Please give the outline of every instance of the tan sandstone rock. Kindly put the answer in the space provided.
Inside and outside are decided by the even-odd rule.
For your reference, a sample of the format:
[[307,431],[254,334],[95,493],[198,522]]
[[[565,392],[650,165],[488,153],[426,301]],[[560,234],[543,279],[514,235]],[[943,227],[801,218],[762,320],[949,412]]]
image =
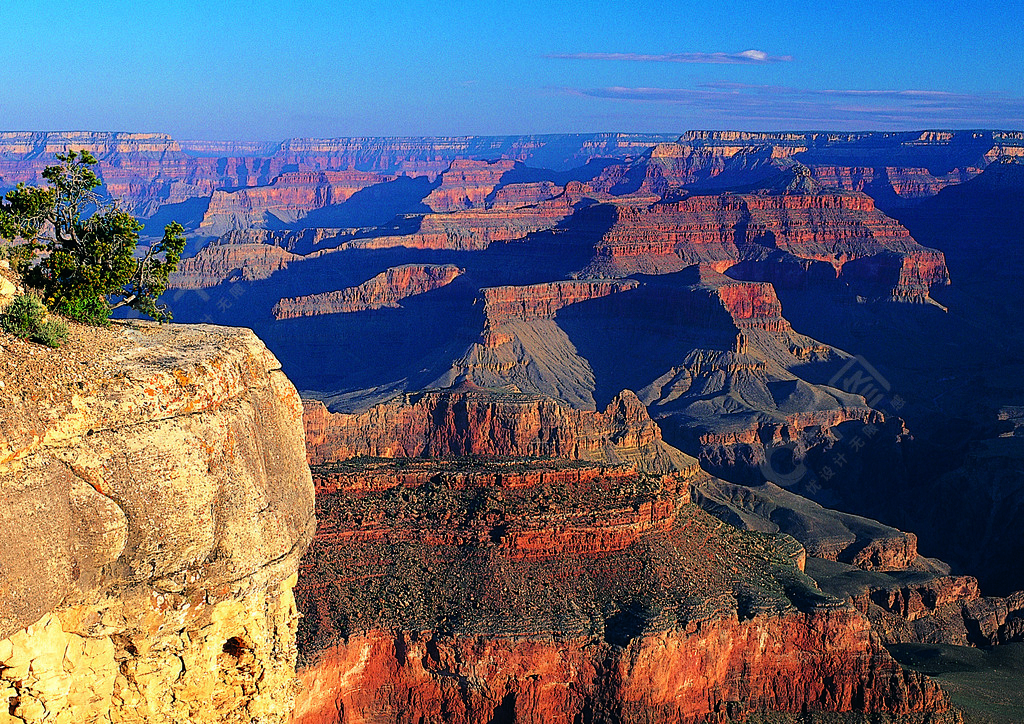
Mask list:
[[294,689],[296,611],[292,594],[298,561],[314,530],[312,482],[305,462],[300,400],[275,359],[250,331],[215,327],[117,323],[107,330],[74,326],[68,344],[57,351],[5,337],[0,354],[0,492],[0,669],[0,707],[16,722],[284,722],[289,715]]

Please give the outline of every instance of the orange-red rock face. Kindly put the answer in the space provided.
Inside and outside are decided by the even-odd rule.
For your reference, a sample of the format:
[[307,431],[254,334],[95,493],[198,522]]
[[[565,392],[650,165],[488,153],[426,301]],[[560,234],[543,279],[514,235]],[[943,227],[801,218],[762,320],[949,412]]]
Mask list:
[[292,172],[280,174],[270,185],[229,191],[215,191],[200,226],[200,232],[213,235],[235,228],[263,227],[270,221],[291,223],[313,210],[344,202],[358,191],[372,185],[395,179],[374,173],[355,171],[326,171],[322,172]]
[[387,307],[397,308],[402,299],[446,286],[461,274],[462,270],[454,265],[411,264],[391,268],[360,285],[338,291],[292,298],[283,298],[275,305],[273,312],[275,319],[286,319],[314,315],[354,312]]
[[181,261],[177,271],[169,277],[169,287],[176,289],[199,289],[213,287],[225,281],[253,281],[267,278],[276,271],[284,269],[291,263],[302,258],[279,247],[261,244],[240,244],[226,245],[210,244],[195,256]]
[[814,178],[824,185],[849,191],[870,192],[877,188],[887,189],[900,201],[909,201],[933,196],[947,186],[962,183],[981,172],[981,168],[971,167],[954,170],[947,174],[936,175],[923,168],[886,166],[879,168],[866,168],[827,166],[823,165],[812,168]]
[[468,209],[457,213],[429,214],[424,217],[417,233],[408,236],[394,237],[381,237],[358,245],[368,247],[400,245],[412,248],[466,250],[481,250],[496,242],[502,242],[525,238],[530,233],[551,228],[571,214],[571,209],[562,203],[551,202],[547,204],[516,209]]
[[782,307],[771,284],[767,283],[736,282],[718,285],[714,292],[737,326],[742,329],[752,327],[774,331],[782,331],[790,329],[790,325],[782,316]]
[[510,320],[526,321],[553,318],[558,310],[566,306],[623,292],[637,288],[640,284],[633,280],[620,281],[616,280],[574,280],[553,282],[526,286],[513,286],[491,287],[481,289],[486,323],[491,330]]
[[726,722],[756,712],[843,712],[866,717],[878,712],[909,721],[958,722],[939,687],[920,675],[902,671],[872,636],[867,620],[853,608],[821,595],[795,567],[792,539],[740,531],[721,524],[688,503],[687,476],[645,476],[632,470],[517,459],[477,463],[469,461],[359,462],[318,469],[318,536],[304,560],[297,596],[303,615],[301,681],[294,722],[444,721],[471,724],[497,721],[570,722],[587,721]]
[[1024,147],[1018,132],[976,132],[830,133],[749,133],[706,131],[690,131],[675,142],[660,144],[653,149],[649,163],[670,187],[690,185],[707,188],[722,184],[720,180],[729,176],[733,185],[743,185],[742,173],[754,171],[776,159],[793,159],[809,166],[813,178],[823,185],[848,191],[863,191],[892,207],[932,196],[946,186],[961,183],[973,177],[999,156],[1024,154]]
[[865,620],[848,614],[836,613],[825,615],[791,615],[779,620],[732,621],[705,625],[693,633],[674,631],[637,640],[622,651],[583,637],[555,641],[475,637],[444,640],[432,630],[397,634],[380,630],[354,635],[321,656],[316,665],[300,670],[301,689],[293,720],[297,724],[442,721],[457,724],[481,724],[498,720],[574,724],[594,712],[616,721],[647,721],[671,724],[734,721],[730,718],[761,710],[797,715],[803,712],[845,712],[853,714],[886,712],[903,722],[954,722],[960,720],[937,685],[902,669],[871,641]]
[[472,208],[482,207],[486,199],[494,190],[503,175],[515,167],[515,161],[497,161],[493,162],[481,161],[459,160],[452,162],[451,166],[442,176],[442,184],[423,200],[435,212],[443,213]]
[[563,193],[565,189],[548,181],[542,182],[510,184],[496,189],[492,198],[488,204],[490,208],[503,208],[514,209],[529,205],[533,205],[553,199]]
[[[462,209],[444,213],[430,213],[423,216],[415,233],[402,235],[385,235],[345,242],[343,248],[378,249],[398,246],[421,249],[476,251],[485,249],[493,243],[523,239],[532,233],[553,228],[573,213],[573,205],[581,198],[570,182],[566,191],[550,198],[543,198],[543,184],[520,184],[507,186],[497,192],[504,201],[491,205]],[[523,186],[535,187],[523,190]]]
[[427,392],[403,396],[356,414],[330,413],[320,401],[305,401],[304,419],[308,458],[313,464],[347,460],[356,456],[399,457],[440,457],[466,455],[530,456],[613,462],[633,461],[643,469],[658,470],[691,469],[696,462],[663,444],[660,431],[634,394],[625,390],[602,412],[579,411],[546,396],[465,390]]
[[[878,211],[869,197],[862,194],[722,194],[686,197],[680,201],[642,206],[619,206],[615,223],[595,246],[595,257],[586,271],[599,276],[622,276],[637,273],[668,273],[700,263],[722,273],[742,261],[746,273],[757,275],[778,274],[780,264],[767,262],[773,252],[786,252],[797,260],[828,263],[843,278],[887,286],[883,295],[901,299],[923,299],[931,285],[949,283],[942,253],[919,245],[902,225]],[[847,269],[849,262],[862,262]]]

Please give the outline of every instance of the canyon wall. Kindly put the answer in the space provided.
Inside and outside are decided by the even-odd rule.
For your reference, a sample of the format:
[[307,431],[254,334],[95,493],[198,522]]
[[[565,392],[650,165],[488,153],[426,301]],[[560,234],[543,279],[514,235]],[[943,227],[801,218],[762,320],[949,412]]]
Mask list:
[[300,400],[273,357],[250,331],[216,327],[116,323],[109,329],[73,325],[69,342],[56,351],[4,336],[0,355],[0,484],[5,502],[0,512],[0,698],[5,722],[287,722],[294,697],[297,613],[293,596],[299,559],[314,534],[313,487],[303,454]]
[[169,275],[168,284],[170,289],[188,290],[214,287],[226,281],[252,281],[265,279],[275,272],[286,268],[289,264],[302,258],[277,246],[261,244],[210,244],[194,256],[181,260],[176,271]]
[[440,288],[450,283],[464,271],[453,265],[421,265],[393,267],[362,284],[338,291],[293,298],[283,298],[275,305],[273,312],[275,319],[285,319],[323,314],[344,313],[389,307],[397,309],[400,300]]
[[395,178],[368,172],[353,171],[284,172],[268,185],[229,191],[215,190],[198,229],[203,235],[216,236],[233,229],[260,228],[273,228],[294,223],[313,211],[344,202],[357,192],[370,186],[391,181]]
[[542,395],[468,389],[440,390],[401,396],[361,413],[330,413],[320,401],[305,401],[304,420],[309,460],[313,464],[340,461],[359,456],[402,458],[483,455],[554,457],[617,464],[628,462],[650,471],[692,470],[697,462],[664,444],[659,430],[633,392],[624,391],[602,412],[581,411]]
[[868,193],[887,209],[898,208],[934,195],[947,186],[962,183],[976,175],[998,157],[1024,155],[1024,140],[1021,133],[1009,131],[966,130],[952,131],[773,133],[719,131],[689,131],[673,143],[658,144],[652,151],[649,163],[669,185],[711,188],[747,183],[751,175],[764,175],[771,166],[783,167],[794,161],[807,165],[814,179],[828,187]]
[[[812,194],[724,194],[688,197],[678,201],[644,205],[618,205],[614,224],[595,246],[595,257],[583,272],[596,276],[619,276],[675,272],[700,263],[722,272],[740,264],[744,278],[804,284],[815,278],[828,279],[828,271],[809,265],[817,261],[833,266],[832,279],[839,277],[856,288],[859,283],[877,295],[902,300],[925,300],[929,287],[950,282],[942,252],[920,246],[903,226],[877,210],[871,198],[863,194],[816,193]],[[801,265],[790,263],[780,277],[780,253]]]
[[901,670],[872,635],[867,620],[851,606],[821,594],[799,570],[803,550],[788,537],[735,530],[689,504],[689,485],[697,471],[651,476],[627,468],[519,459],[353,462],[317,467],[319,533],[303,562],[297,597],[303,614],[301,680],[294,721],[304,724],[365,721],[486,723],[495,721],[570,722],[588,721],[729,722],[764,713],[779,721],[842,721],[959,722],[940,688],[921,675]]
[[[564,169],[579,167],[596,158],[636,156],[671,136],[664,134],[557,134],[544,136],[376,137],[328,139],[291,139],[275,143],[196,141],[178,141],[165,134],[94,132],[1,132],[0,137],[0,187],[12,187],[19,182],[39,184],[43,168],[54,163],[54,154],[71,149],[91,151],[100,161],[99,174],[108,192],[137,214],[147,218],[166,205],[219,195],[216,206],[223,209],[206,220],[206,229],[225,229],[252,217],[247,196],[231,196],[234,190],[272,185],[283,174],[318,174],[322,172],[367,172],[379,175],[425,176],[434,179],[458,159],[519,161],[542,167]],[[261,191],[255,198],[255,205],[267,204],[273,213],[282,202]],[[295,200],[298,190],[275,194]],[[266,215],[255,220],[266,223]]]

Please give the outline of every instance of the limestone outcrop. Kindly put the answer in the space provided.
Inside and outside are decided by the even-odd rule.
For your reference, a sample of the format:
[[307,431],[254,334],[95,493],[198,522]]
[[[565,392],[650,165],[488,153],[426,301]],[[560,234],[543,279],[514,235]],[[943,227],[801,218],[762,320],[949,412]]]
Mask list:
[[0,700],[4,722],[286,722],[294,694],[297,614],[292,593],[299,559],[314,533],[313,488],[303,454],[300,399],[274,358],[250,331],[218,327],[115,323],[108,330],[73,325],[69,342],[56,351],[0,335],[0,491]]

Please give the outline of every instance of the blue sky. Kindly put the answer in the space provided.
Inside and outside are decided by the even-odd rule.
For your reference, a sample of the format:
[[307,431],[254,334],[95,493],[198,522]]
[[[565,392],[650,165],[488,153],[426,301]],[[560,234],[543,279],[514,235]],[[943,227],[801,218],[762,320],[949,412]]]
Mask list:
[[167,132],[180,139],[278,140],[289,137],[497,134],[611,131],[680,132],[690,128],[809,129],[1024,128],[1024,3],[964,2],[653,2],[405,2],[297,0],[277,3],[222,0],[143,2],[73,1],[0,4],[0,58],[6,71],[0,87],[0,130],[114,130]]

